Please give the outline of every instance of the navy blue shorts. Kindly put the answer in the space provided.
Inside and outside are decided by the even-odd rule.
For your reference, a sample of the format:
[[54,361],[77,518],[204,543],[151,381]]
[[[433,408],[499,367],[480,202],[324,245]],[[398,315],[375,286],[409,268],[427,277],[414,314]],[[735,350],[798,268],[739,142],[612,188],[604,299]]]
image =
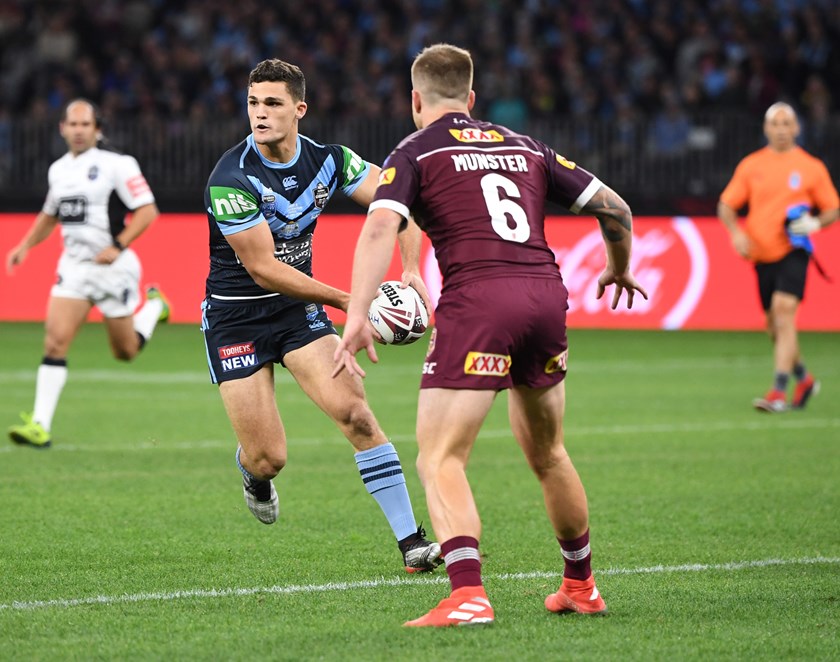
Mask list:
[[285,298],[252,301],[224,301],[208,298],[202,304],[202,331],[204,335],[211,380],[216,383],[248,377],[256,372],[266,363],[283,363],[283,357],[289,352],[304,346],[324,336],[337,333],[321,304],[290,301]]
[[803,300],[810,254],[802,249],[795,249],[779,261],[772,263],[757,263],[755,267],[757,275],[759,291],[763,310],[768,311],[771,306],[772,294],[777,291],[793,295],[801,301]]

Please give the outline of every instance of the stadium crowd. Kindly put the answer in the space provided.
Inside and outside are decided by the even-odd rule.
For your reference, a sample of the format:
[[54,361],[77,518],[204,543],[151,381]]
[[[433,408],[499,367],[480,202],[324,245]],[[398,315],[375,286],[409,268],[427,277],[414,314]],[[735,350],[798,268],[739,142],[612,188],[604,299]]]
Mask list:
[[833,90],[840,75],[840,3],[831,0],[591,0],[572,3],[555,0],[311,0],[293,5],[242,0],[76,0],[72,2],[4,0],[0,5],[0,117],[54,117],[66,101],[80,95],[98,101],[106,118],[155,116],[177,119],[244,116],[244,82],[252,65],[265,57],[280,57],[300,65],[309,79],[310,115],[335,118],[388,117],[408,113],[406,69],[414,55],[426,44],[443,41],[467,46],[484,65],[476,82],[481,115],[517,129],[530,120],[568,115],[621,120],[637,116],[656,118],[662,150],[678,149],[694,112],[710,108],[746,110],[759,115],[775,100],[784,99],[797,106],[807,122],[818,123],[839,109]]

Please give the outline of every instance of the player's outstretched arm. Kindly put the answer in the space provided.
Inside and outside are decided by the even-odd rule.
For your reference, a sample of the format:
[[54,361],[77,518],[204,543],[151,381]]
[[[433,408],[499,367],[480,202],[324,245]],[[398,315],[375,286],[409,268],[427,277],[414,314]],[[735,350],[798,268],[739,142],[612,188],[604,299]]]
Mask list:
[[614,310],[618,306],[622,291],[626,291],[626,308],[632,308],[634,295],[637,290],[647,300],[647,293],[636,280],[630,270],[630,261],[632,242],[632,213],[626,202],[608,186],[602,185],[580,212],[587,213],[596,217],[599,223],[607,254],[607,264],[598,281],[597,299],[602,297],[608,285],[615,284],[615,290],[611,305]]
[[401,281],[403,287],[412,286],[420,295],[427,312],[431,313],[432,305],[426,286],[422,278],[419,264],[422,244],[422,231],[413,219],[408,219],[398,233],[398,239],[403,269]]
[[378,208],[369,213],[358,239],[354,256],[351,295],[344,332],[334,355],[336,367],[333,373],[334,377],[346,368],[351,374],[366,375],[354,358],[357,352],[364,348],[372,362],[377,362],[372,329],[368,322],[368,312],[377,290],[389,267],[402,216],[389,209]]
[[274,244],[272,235],[267,223],[263,222],[241,232],[226,235],[227,240],[250,275],[259,286],[269,291],[278,292],[301,300],[330,305],[345,311],[349,301],[349,294],[318,281],[291,266],[278,261],[274,256]]
[[12,249],[7,255],[6,262],[7,273],[11,275],[16,267],[23,263],[30,249],[48,238],[58,222],[58,218],[41,210],[27,233],[17,246]]

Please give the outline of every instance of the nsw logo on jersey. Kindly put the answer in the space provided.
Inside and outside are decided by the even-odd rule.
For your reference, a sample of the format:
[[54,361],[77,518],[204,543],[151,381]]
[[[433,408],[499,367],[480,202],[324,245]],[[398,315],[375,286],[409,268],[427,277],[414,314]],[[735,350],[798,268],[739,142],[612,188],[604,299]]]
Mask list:
[[262,194],[260,209],[263,216],[267,219],[276,215],[276,197],[274,193],[271,189],[267,188],[265,189]]
[[212,211],[217,220],[243,219],[252,216],[258,207],[257,201],[253,194],[248,191],[227,187],[211,186],[209,190]]
[[324,184],[319,182],[313,191],[314,204],[316,208],[323,209],[326,205],[329,199],[329,189]]
[[449,129],[450,134],[458,141],[467,143],[486,142],[504,142],[504,137],[498,131],[494,130],[488,131],[484,131],[474,128],[467,128],[465,129]]

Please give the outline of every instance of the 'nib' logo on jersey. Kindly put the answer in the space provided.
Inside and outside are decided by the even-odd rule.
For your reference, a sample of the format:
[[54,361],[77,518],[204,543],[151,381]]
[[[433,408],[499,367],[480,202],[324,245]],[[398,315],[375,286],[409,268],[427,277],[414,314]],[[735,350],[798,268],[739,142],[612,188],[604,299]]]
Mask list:
[[227,187],[219,187],[211,186],[209,190],[212,210],[217,220],[243,219],[252,216],[258,207],[256,198],[248,191]]

